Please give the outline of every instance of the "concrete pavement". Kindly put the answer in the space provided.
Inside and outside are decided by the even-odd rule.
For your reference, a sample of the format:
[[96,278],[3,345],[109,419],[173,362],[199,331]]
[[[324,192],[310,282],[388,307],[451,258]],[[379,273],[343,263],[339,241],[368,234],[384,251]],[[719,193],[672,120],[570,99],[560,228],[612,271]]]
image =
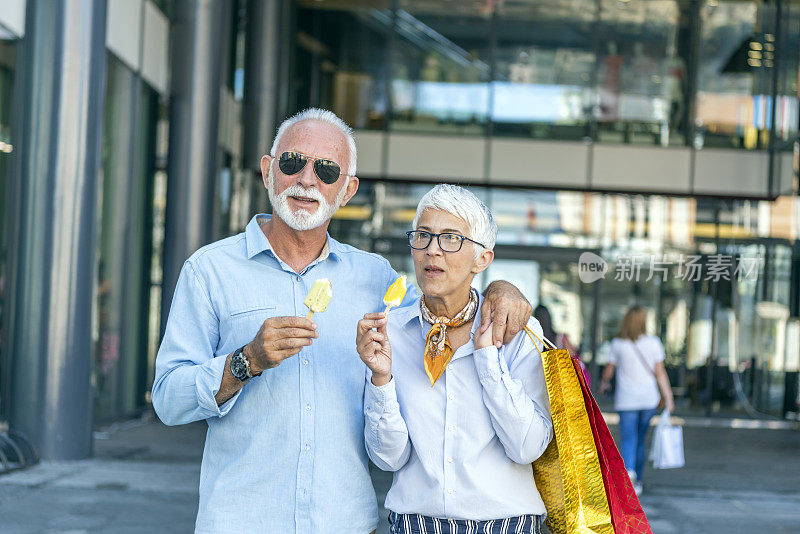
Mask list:
[[[132,533],[191,532],[197,508],[197,488],[205,429],[204,423],[169,428],[152,419],[125,423],[96,434],[94,458],[82,462],[44,463],[26,470],[0,476],[0,533]],[[697,421],[687,420],[684,427],[687,467],[675,470],[655,471],[649,468],[645,475],[645,492],[641,499],[655,534],[749,533],[753,532],[800,533],[800,431],[789,429],[736,428],[700,426]],[[374,470],[374,480],[381,504],[391,481],[389,474]],[[383,511],[379,534],[388,534]]]

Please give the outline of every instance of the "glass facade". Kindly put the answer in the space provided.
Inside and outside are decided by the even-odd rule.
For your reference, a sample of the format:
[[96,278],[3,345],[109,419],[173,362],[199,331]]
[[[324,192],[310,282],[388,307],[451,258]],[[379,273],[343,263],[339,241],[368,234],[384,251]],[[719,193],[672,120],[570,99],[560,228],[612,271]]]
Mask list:
[[408,0],[369,2],[298,0],[293,99],[290,110],[316,104],[333,110],[358,129],[384,129],[407,132],[505,136],[542,139],[589,140],[606,143],[762,149],[768,146],[773,119],[772,94],[776,94],[776,146],[790,147],[796,136],[798,119],[797,70],[800,47],[799,5],[738,1],[691,2],[678,0],[520,0],[493,3]]
[[116,58],[110,55],[107,59],[107,75],[102,164],[102,183],[96,300],[94,316],[94,353],[93,382],[95,389],[95,418],[100,421],[134,413],[144,405],[148,371],[148,317],[150,313],[150,274],[154,221],[153,217],[158,107],[158,95]]
[[491,90],[493,131],[494,135],[576,140],[589,136],[594,94],[592,88],[596,75],[594,41],[597,7],[595,0],[581,0],[568,5],[555,1],[542,2],[528,0],[498,4],[494,21],[496,32],[495,60]]
[[[797,28],[797,6],[785,4],[779,14],[774,4],[728,1],[702,7],[701,14],[696,122],[697,128],[696,142],[699,146],[744,148],[750,150],[763,149],[768,146],[773,113],[779,140],[793,142],[797,131]],[[773,84],[777,84],[777,110],[772,109]]]
[[391,68],[391,129],[401,131],[433,132],[484,135],[490,117],[491,101],[490,89],[491,75],[490,44],[491,36],[491,13],[482,2],[470,1],[453,5],[435,2],[403,1],[392,14],[394,46],[389,57]]
[[[386,10],[369,7],[369,3],[361,3],[346,9],[318,9],[313,1],[299,3],[295,18],[297,44],[292,53],[293,64],[289,108],[301,108],[314,105],[333,110],[353,127],[361,129],[381,129],[387,127],[389,71],[386,59],[392,34],[392,18]],[[376,5],[386,7],[388,2],[377,2]],[[345,33],[352,37],[343,40]]]
[[10,357],[4,352],[3,331],[8,319],[4,313],[7,293],[10,289],[7,282],[8,256],[8,242],[10,235],[11,200],[10,196],[11,186],[11,155],[14,149],[15,140],[12,129],[13,92],[17,47],[17,40],[0,26],[0,414],[4,413],[9,400],[7,396],[10,377]]

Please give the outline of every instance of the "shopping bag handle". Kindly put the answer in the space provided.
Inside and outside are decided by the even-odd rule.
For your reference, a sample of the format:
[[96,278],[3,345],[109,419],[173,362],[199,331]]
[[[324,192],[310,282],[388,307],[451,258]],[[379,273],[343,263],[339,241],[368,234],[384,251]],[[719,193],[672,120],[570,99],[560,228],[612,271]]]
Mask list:
[[534,345],[541,356],[541,352],[535,342],[534,338],[538,339],[545,347],[549,344],[555,351],[558,347],[544,336],[540,337],[534,333],[526,324],[523,328],[533,342]]
[[661,414],[659,419],[658,426],[661,427],[666,427],[671,426],[670,415],[669,411],[665,409],[664,409]]

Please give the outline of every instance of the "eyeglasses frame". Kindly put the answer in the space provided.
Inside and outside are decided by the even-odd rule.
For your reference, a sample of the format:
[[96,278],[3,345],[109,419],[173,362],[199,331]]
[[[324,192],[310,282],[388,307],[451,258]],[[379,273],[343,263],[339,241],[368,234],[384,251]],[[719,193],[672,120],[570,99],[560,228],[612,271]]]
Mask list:
[[[410,248],[417,250],[426,250],[433,241],[434,236],[436,238],[437,244],[442,252],[455,253],[459,252],[462,248],[465,240],[469,241],[486,249],[488,248],[481,243],[460,234],[452,232],[433,233],[426,230],[414,230],[406,232]],[[458,249],[454,251],[449,251],[442,248],[440,240],[440,235],[454,235],[461,238],[461,242]],[[419,248],[411,245],[411,235],[418,232],[423,232],[429,234],[430,238],[428,244],[424,247]]]

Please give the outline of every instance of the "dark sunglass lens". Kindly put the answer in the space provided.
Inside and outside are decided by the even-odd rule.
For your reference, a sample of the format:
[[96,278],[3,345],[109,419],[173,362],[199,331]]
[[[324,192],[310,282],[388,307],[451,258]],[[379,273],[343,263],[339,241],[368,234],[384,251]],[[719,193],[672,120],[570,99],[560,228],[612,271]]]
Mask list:
[[287,175],[292,175],[301,171],[305,165],[306,159],[299,154],[291,152],[285,152],[280,156],[279,163],[279,167],[282,172]]
[[314,163],[314,168],[316,173],[320,180],[327,184],[331,184],[337,181],[341,171],[339,165],[333,161],[321,159],[317,159]]

